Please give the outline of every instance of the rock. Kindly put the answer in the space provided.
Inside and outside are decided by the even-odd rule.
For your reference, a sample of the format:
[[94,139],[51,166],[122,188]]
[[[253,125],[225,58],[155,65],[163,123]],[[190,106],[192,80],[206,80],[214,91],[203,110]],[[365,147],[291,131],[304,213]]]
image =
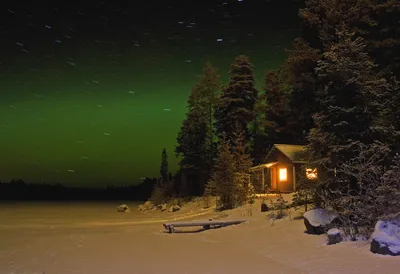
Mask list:
[[167,204],[162,204],[158,206],[159,208],[159,210],[164,211],[168,210],[167,209]]
[[331,212],[324,209],[319,208],[311,210],[310,210],[304,213],[304,223],[308,234],[318,235],[323,234],[331,228],[337,223],[337,215]]
[[117,211],[118,212],[131,212],[129,207],[125,204],[118,206]]
[[265,212],[269,211],[268,204],[267,206],[266,202],[262,202],[261,207],[261,212]]
[[175,212],[180,210],[180,206],[176,205],[174,205],[170,207],[168,211],[171,212]]
[[150,210],[154,208],[156,206],[150,201],[146,201],[143,205],[146,209],[147,207],[147,210]]
[[155,206],[151,201],[147,201],[143,204],[138,206],[138,208],[141,212],[142,211],[152,210]]
[[328,237],[328,245],[336,244],[341,242],[342,240],[342,238],[339,229],[335,228],[330,228],[327,233]]
[[399,256],[400,254],[400,217],[396,220],[380,220],[376,223],[374,232],[372,233],[371,238],[372,240],[370,250],[371,252],[384,255]]

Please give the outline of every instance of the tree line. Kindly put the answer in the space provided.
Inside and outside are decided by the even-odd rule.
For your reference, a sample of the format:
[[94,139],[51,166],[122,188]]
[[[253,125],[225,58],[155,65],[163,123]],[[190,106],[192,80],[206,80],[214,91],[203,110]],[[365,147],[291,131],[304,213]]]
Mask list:
[[400,197],[399,173],[400,131],[400,27],[400,5],[397,0],[308,0],[299,12],[301,20],[301,35],[294,40],[287,52],[287,58],[278,68],[266,71],[261,89],[257,88],[254,76],[254,68],[248,56],[238,55],[229,67],[229,81],[225,84],[221,83],[219,70],[210,62],[205,63],[202,72],[193,88],[187,101],[187,112],[177,136],[177,142],[174,153],[180,159],[178,171],[173,175],[168,171],[167,151],[163,150],[159,178],[153,180],[146,195],[156,202],[163,202],[172,197],[186,197],[204,195],[220,196],[220,208],[231,208],[242,204],[251,197],[253,191],[249,180],[248,167],[264,162],[265,157],[274,143],[301,144],[307,146],[308,164],[319,171],[317,180],[310,182],[304,177],[298,184],[298,200],[302,203],[306,200],[320,206],[335,210],[357,230],[355,225],[370,224],[380,216],[386,216],[400,211],[395,203]]
[[[344,163],[351,161],[373,148],[375,153],[384,152],[381,160],[374,163],[378,167],[389,171],[396,160],[396,153],[400,153],[400,94],[399,90],[400,62],[400,6],[396,0],[377,1],[371,0],[308,0],[299,12],[301,20],[301,35],[295,39],[287,53],[287,58],[279,68],[266,71],[262,89],[258,90],[254,79],[253,66],[248,56],[238,55],[230,66],[228,83],[222,85],[219,72],[210,61],[206,63],[197,83],[193,87],[187,102],[187,112],[178,134],[175,153],[180,159],[179,168],[167,195],[184,196],[199,195],[220,189],[218,195],[223,195],[223,189],[231,193],[223,203],[223,207],[231,207],[238,203],[228,200],[237,195],[236,189],[245,189],[249,166],[261,163],[274,143],[301,144],[306,146],[309,165],[318,169],[318,182],[314,183],[320,195],[324,191],[338,189],[345,186],[341,191],[359,191],[360,178],[343,170]],[[162,180],[166,186],[171,184],[164,176]],[[239,158],[243,165],[237,163]]]
[[94,200],[92,201],[99,200],[140,201],[145,201],[150,197],[157,182],[157,178],[145,178],[141,184],[137,185],[131,185],[119,186],[109,185],[105,188],[73,187],[68,187],[58,183],[51,184],[35,183],[28,183],[22,180],[12,180],[8,182],[0,182],[0,200],[5,201],[10,200],[37,201],[41,201],[45,200],[50,201]]

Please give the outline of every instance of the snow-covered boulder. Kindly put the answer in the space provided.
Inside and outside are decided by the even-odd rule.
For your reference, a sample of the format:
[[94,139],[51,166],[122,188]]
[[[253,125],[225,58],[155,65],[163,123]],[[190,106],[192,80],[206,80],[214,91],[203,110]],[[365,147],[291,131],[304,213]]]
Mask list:
[[336,244],[341,242],[342,240],[342,238],[339,229],[335,228],[330,228],[327,233],[328,239],[328,245]]
[[124,204],[123,205],[119,205],[117,208],[117,212],[131,212],[129,207],[127,206],[129,205]]
[[170,207],[168,211],[171,212],[175,212],[180,210],[181,209],[180,206],[176,205],[174,205]]
[[335,222],[337,219],[337,215],[334,213],[327,210],[320,208],[316,208],[318,209],[313,209],[306,212],[305,213],[303,217],[304,217],[304,223],[306,227],[307,231],[308,234],[312,234],[316,235],[323,234],[327,231],[334,226]]
[[156,206],[150,201],[146,201],[144,204],[140,205],[139,205],[138,209],[141,211],[153,210],[152,209]]
[[371,236],[372,240],[370,250],[374,253],[386,255],[399,256],[400,254],[400,218],[394,220],[387,221],[381,220],[376,223],[374,232]]
[[167,204],[162,204],[157,206],[160,211],[166,211],[167,209]]

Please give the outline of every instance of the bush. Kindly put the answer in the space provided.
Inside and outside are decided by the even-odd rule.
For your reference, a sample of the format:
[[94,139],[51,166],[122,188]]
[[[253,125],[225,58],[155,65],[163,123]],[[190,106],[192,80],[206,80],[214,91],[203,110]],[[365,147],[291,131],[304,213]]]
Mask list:
[[153,191],[149,200],[155,205],[159,205],[162,204],[167,203],[168,199],[167,194],[165,190],[162,186],[156,185],[158,186],[155,186]]
[[375,223],[379,220],[396,213],[400,212],[400,179],[400,155],[394,157],[392,166],[386,172],[383,164],[390,151],[387,146],[376,141],[373,145],[356,144],[358,154],[348,161],[339,165],[337,169],[338,177],[332,179],[336,188],[323,190],[321,197],[326,209],[335,211],[339,216],[342,230],[354,240],[360,237],[369,237],[373,231]]
[[317,179],[312,180],[307,178],[306,175],[306,169],[303,165],[300,172],[298,175],[298,180],[296,183],[296,192],[293,196],[293,198],[292,205],[296,208],[294,209],[298,209],[302,206],[304,206],[306,212],[307,211],[308,211],[310,205],[312,206],[316,205],[317,189],[320,184]]

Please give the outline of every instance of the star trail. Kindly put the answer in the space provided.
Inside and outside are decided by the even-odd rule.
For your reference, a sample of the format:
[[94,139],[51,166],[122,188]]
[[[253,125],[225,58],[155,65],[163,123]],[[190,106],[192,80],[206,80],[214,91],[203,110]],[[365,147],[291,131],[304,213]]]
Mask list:
[[300,1],[244,1],[174,1],[166,1],[161,5],[156,1],[86,1],[81,3],[36,1],[28,4],[14,1],[1,10],[0,19],[0,150],[3,160],[0,166],[0,180],[22,179],[29,182],[57,182],[67,185],[97,186],[140,183],[143,177],[158,176],[162,148],[167,149],[171,171],[175,171],[178,161],[174,154],[177,133],[185,116],[188,96],[205,61],[211,61],[219,70],[226,84],[229,64],[241,53],[249,55],[256,69],[257,84],[261,90],[265,70],[277,67],[285,59],[285,50],[299,33],[298,12]]

